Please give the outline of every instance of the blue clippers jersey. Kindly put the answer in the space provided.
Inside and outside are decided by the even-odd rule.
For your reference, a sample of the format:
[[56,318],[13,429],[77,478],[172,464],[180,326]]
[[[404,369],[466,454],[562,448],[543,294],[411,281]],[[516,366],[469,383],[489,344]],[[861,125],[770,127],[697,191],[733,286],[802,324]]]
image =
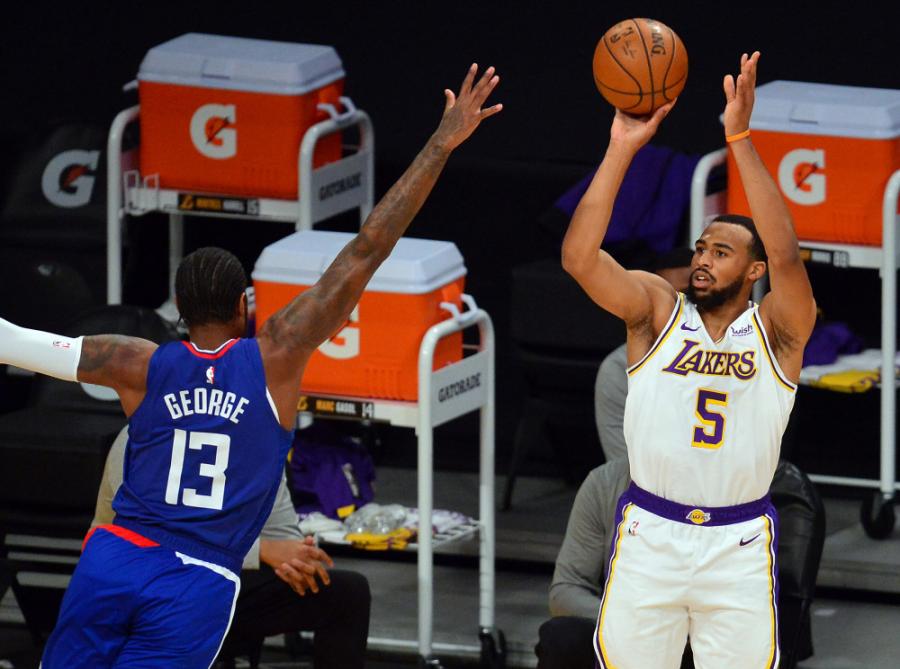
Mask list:
[[153,355],[149,365],[146,396],[129,421],[129,440],[125,454],[123,481],[114,501],[115,523],[172,549],[237,571],[271,511],[293,434],[279,424],[265,384],[265,375],[256,339],[238,339],[227,342],[214,352],[203,352],[187,342],[174,342],[161,346]]

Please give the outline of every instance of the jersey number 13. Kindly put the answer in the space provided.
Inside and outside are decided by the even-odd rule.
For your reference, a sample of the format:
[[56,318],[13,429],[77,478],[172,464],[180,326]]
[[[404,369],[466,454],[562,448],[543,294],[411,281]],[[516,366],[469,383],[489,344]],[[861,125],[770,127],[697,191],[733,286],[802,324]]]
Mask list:
[[[173,505],[181,503],[187,506],[218,510],[222,510],[225,484],[225,472],[228,466],[230,439],[229,435],[204,432],[189,432],[175,428],[170,467],[165,497],[166,503]],[[180,488],[186,447],[195,450],[202,450],[206,446],[213,446],[216,450],[214,463],[200,463],[199,475],[212,479],[210,494],[199,494],[195,488]]]

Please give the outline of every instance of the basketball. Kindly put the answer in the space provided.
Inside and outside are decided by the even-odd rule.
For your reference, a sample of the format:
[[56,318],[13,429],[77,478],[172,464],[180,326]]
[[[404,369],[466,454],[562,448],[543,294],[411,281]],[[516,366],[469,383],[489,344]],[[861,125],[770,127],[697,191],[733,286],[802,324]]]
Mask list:
[[683,42],[671,28],[656,20],[644,18],[635,18],[621,21],[610,28],[598,42],[593,59],[593,73],[596,86],[605,99],[616,108],[633,115],[646,115],[676,98],[681,92],[686,82],[688,69],[688,57]]

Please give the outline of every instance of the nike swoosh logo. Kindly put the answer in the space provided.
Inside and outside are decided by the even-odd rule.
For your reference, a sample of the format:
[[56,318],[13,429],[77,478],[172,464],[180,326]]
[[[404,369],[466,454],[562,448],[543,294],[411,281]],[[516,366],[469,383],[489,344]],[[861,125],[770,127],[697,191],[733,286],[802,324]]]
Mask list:
[[698,326],[694,328],[687,327],[687,325],[685,324],[681,324],[681,329],[686,331],[695,332],[699,330],[701,326]]
[[759,533],[752,538],[748,540],[741,539],[740,544],[740,546],[744,546],[749,544],[756,540],[760,535]]

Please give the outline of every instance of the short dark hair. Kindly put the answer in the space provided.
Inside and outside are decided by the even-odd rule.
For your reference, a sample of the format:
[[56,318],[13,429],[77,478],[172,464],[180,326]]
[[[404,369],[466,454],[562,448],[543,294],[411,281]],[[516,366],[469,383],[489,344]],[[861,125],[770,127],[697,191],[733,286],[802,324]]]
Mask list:
[[749,246],[750,255],[753,260],[767,262],[767,254],[763,243],[751,218],[746,216],[734,214],[720,214],[713,219],[712,223],[720,222],[738,225],[748,230],[751,234],[752,240]]
[[188,327],[210,323],[228,323],[234,319],[236,306],[247,285],[247,278],[241,263],[233,254],[224,249],[216,247],[203,247],[186,256],[179,265],[175,280],[175,293],[181,317]]

